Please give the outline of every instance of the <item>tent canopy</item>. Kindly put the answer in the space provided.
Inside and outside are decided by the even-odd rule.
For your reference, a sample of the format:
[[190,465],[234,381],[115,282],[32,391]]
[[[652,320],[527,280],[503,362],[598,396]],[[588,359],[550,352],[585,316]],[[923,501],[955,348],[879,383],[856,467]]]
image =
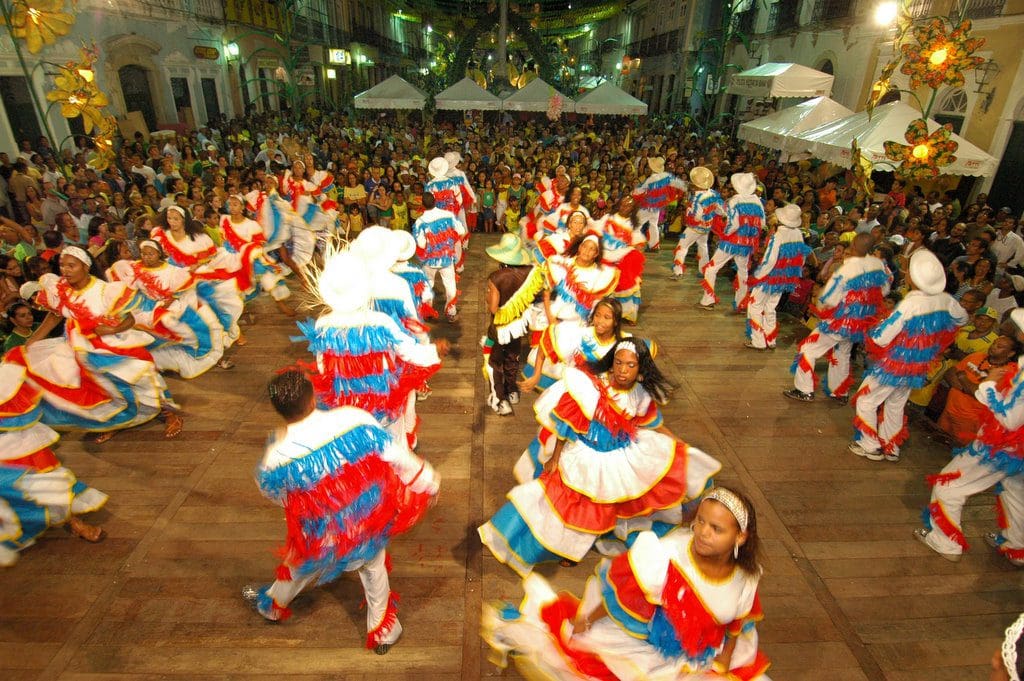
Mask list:
[[354,97],[354,104],[356,108],[367,109],[413,109],[422,110],[426,102],[426,95],[399,76],[394,75]]
[[803,151],[803,143],[793,138],[799,133],[853,114],[854,112],[827,97],[817,97],[743,124],[739,127],[738,138],[774,149],[791,152]]
[[610,115],[646,115],[648,110],[647,104],[629,94],[609,81],[606,81],[579,99],[575,105],[575,112],[585,114]]
[[[503,110],[542,112],[547,111],[550,99],[554,88],[540,78],[536,78],[528,84],[505,99],[502,104]],[[574,111],[574,103],[572,99],[563,95],[563,113],[569,113]]]
[[[884,141],[895,141],[905,145],[905,132],[911,121],[921,118],[921,112],[902,102],[897,101],[875,108],[871,117],[864,111],[819,126],[799,134],[795,137],[793,151],[805,151],[822,160],[848,167],[852,162],[851,143],[856,139],[863,155],[873,163],[888,162],[885,155]],[[996,159],[958,135],[952,134],[951,139],[959,144],[955,162],[940,169],[942,175],[955,175],[990,176],[994,174],[998,165]],[[934,131],[940,124],[930,118],[927,122],[929,132]]]
[[829,96],[832,91],[834,76],[798,64],[769,62],[743,72],[733,75],[726,90],[729,94],[759,97],[806,97]]
[[486,110],[495,111],[500,109],[501,105],[500,98],[482,88],[472,79],[466,77],[434,96],[437,109],[460,110]]

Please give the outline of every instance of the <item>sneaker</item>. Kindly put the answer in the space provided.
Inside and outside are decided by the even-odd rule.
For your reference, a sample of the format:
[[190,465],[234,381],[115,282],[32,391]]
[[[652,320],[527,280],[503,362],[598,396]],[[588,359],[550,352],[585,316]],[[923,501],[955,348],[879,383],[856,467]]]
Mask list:
[[814,393],[806,393],[794,388],[783,392],[783,395],[794,400],[806,402],[810,402],[814,400]]
[[511,405],[515,405],[519,404],[520,400],[520,392],[510,392],[508,395],[508,401]]
[[756,346],[749,340],[744,343],[744,348],[760,351],[764,351],[768,349],[767,346],[763,347]]
[[513,413],[512,407],[507,400],[500,400],[494,408],[495,413],[501,416],[510,415]]
[[448,314],[446,317],[447,322],[450,323],[455,323],[457,322],[459,318],[458,314]]
[[878,450],[868,450],[862,446],[859,442],[855,441],[848,444],[848,451],[872,461],[882,461],[884,458],[884,454]]
[[835,402],[842,405],[845,405],[849,403],[849,395],[839,395],[829,394],[828,397]]
[[684,274],[680,273],[673,272],[670,276],[669,279],[673,281],[678,281],[682,279]]
[[243,587],[241,594],[243,599],[253,611],[258,611],[259,586],[255,584],[250,584]]
[[895,450],[891,452],[884,452],[883,454],[884,460],[891,462],[900,462],[900,454],[899,450]]
[[928,541],[929,530],[922,528],[918,528],[913,531],[913,535],[915,539],[923,544],[931,550],[948,561],[953,562],[959,562],[963,555],[959,553],[945,553],[936,551]]
[[706,305],[702,304],[698,304],[698,306],[701,310],[706,311],[713,311],[715,310],[715,306],[714,304]]
[[1000,534],[995,532],[988,532],[983,535],[983,538],[986,544],[991,548],[999,550],[1001,546],[1000,539]]

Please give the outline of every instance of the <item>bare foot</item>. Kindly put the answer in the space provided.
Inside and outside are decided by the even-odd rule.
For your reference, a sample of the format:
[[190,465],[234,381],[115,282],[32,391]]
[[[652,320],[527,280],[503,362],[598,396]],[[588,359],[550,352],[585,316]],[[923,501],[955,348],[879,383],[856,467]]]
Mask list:
[[114,437],[115,433],[114,431],[108,431],[104,432],[96,433],[93,438],[93,442],[97,444],[102,444],[110,440]]
[[68,526],[70,531],[73,535],[91,543],[95,543],[101,541],[105,535],[103,529],[97,526],[89,525],[76,516],[71,516],[68,522]]
[[243,346],[247,345],[248,341],[243,334],[239,333],[234,345]]
[[181,432],[183,428],[183,419],[179,414],[172,412],[167,412],[166,417],[166,422],[164,434],[164,439],[172,439],[178,436]]
[[277,306],[281,313],[290,318],[294,318],[296,314],[295,310],[290,307],[282,300],[280,301],[275,301]]

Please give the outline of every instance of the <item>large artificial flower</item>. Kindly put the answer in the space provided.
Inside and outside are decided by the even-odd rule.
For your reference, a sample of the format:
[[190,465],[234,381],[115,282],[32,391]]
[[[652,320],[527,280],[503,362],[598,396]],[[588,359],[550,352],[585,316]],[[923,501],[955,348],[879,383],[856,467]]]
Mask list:
[[971,55],[985,43],[984,39],[970,37],[971,22],[967,19],[947,35],[944,20],[936,18],[914,29],[915,42],[901,45],[903,61],[900,71],[910,77],[910,87],[914,90],[923,84],[933,89],[938,89],[944,85],[961,86],[965,83],[964,72],[977,67],[986,60]]
[[548,101],[547,118],[552,121],[558,121],[563,111],[564,102],[563,98],[560,93],[559,93],[552,88],[550,88],[550,96]]
[[57,38],[68,34],[75,21],[75,17],[63,11],[64,7],[64,0],[32,0],[30,5],[29,0],[14,0],[11,6],[11,25],[13,37],[24,40],[30,53],[36,53],[45,45],[53,44]]
[[851,149],[852,162],[853,185],[858,191],[861,196],[870,200],[874,193],[874,183],[872,177],[873,166],[872,162],[863,155],[860,149],[856,139],[853,139]]
[[82,116],[84,128],[87,135],[95,127],[102,127],[104,122],[103,112],[99,111],[109,103],[107,97],[96,86],[94,80],[87,78],[85,74],[92,74],[89,64],[82,65],[70,64],[61,68],[55,79],[55,88],[46,94],[47,100],[60,104],[61,114],[68,119]]
[[950,139],[953,127],[949,124],[941,126],[929,134],[927,130],[927,122],[923,119],[916,119],[910,123],[905,134],[906,145],[893,141],[884,142],[886,156],[890,161],[901,163],[896,172],[907,178],[916,179],[938,176],[940,168],[955,162],[958,143]]

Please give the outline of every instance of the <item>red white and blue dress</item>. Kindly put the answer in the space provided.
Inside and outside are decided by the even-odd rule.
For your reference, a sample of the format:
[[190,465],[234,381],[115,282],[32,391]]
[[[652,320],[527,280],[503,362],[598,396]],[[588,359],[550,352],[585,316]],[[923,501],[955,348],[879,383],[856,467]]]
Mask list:
[[100,336],[96,334],[97,325],[119,326],[122,316],[138,305],[138,293],[120,282],[109,283],[93,277],[83,289],[75,290],[67,281],[52,274],[44,274],[39,281],[42,289],[36,298],[37,304],[66,319],[64,338],[46,339],[10,350],[4,357],[4,362],[16,364],[26,369],[27,382],[42,392],[42,423],[57,429],[76,429],[102,432],[132,427],[150,421],[165,407],[176,408],[148,349],[154,342],[152,335],[133,328],[119,333]]
[[[545,358],[537,388],[543,391],[560,381],[567,367],[581,368],[584,364],[599,362],[617,341],[614,337],[603,343],[596,336],[593,326],[583,326],[576,322],[569,321],[550,325],[541,332],[538,343],[531,349],[527,361],[522,370],[523,377],[528,379],[534,376],[537,358],[542,352]],[[628,332],[622,336],[631,336]]]
[[[700,569],[693,554],[693,533],[681,528],[659,538],[652,532],[641,533],[627,553],[603,560],[587,583],[582,601],[566,593],[556,594],[546,580],[533,573],[524,580],[525,598],[520,605],[485,606],[482,624],[483,637],[504,662],[510,654],[526,678],[652,681],[709,681],[716,679],[767,681],[768,658],[759,650],[756,624],[764,617],[758,595],[759,575],[750,575],[737,567],[723,579],[711,578]],[[582,633],[572,631],[577,614],[587,615],[602,606],[607,614]],[[729,637],[737,640],[727,670],[715,661]]]
[[223,329],[210,308],[200,302],[195,291],[196,280],[192,273],[185,269],[163,262],[152,268],[144,266],[141,261],[119,260],[107,270],[107,279],[124,283],[139,293],[138,304],[132,312],[136,322],[134,327],[153,335],[156,341],[149,348],[160,371],[175,371],[183,378],[189,379],[197,377],[214,366],[223,355]]
[[698,260],[699,272],[703,270],[709,260],[708,243],[708,234],[713,231],[717,234],[723,233],[725,222],[725,206],[719,193],[713,189],[695,191],[685,213],[685,229],[681,235],[673,256],[674,263],[673,270],[675,274],[682,274],[685,270],[685,261],[690,247],[696,243],[698,250]]
[[614,295],[622,305],[624,319],[633,322],[637,321],[641,299],[640,290],[645,259],[642,249],[646,241],[639,229],[635,229],[630,218],[615,213],[605,216],[594,225],[599,232],[602,240],[602,252],[603,264],[618,269],[619,275]]
[[[552,295],[550,306],[552,314],[558,321],[575,321],[583,323],[588,319],[595,306],[601,299],[615,292],[619,278],[619,272],[616,268],[595,263],[587,267],[579,266],[576,256],[555,255],[548,259],[545,265],[547,276],[547,283]],[[535,320],[534,329],[539,330],[546,326],[547,317],[543,316],[543,320]]]
[[678,524],[682,518],[682,505],[698,497],[721,466],[714,457],[649,428],[661,418],[655,404],[639,383],[628,392],[612,388],[607,377],[597,377],[570,367],[560,383],[545,392],[534,406],[541,425],[565,440],[556,469],[514,487],[507,495],[509,501],[477,532],[495,557],[523,576],[531,572],[535,564],[563,559],[579,562],[602,535],[614,532],[623,540],[636,528],[656,522]]
[[220,223],[220,228],[224,238],[223,248],[225,261],[231,263],[226,267],[235,272],[238,289],[246,300],[252,299],[262,290],[268,292],[275,301],[286,300],[291,293],[284,281],[283,271],[281,267],[267,257],[264,250],[267,240],[262,227],[257,221],[245,217],[239,222],[234,222],[230,216],[223,216]]
[[59,441],[59,434],[41,422],[43,414],[42,391],[30,382],[25,367],[12,363],[2,363],[0,367],[0,566],[12,565],[17,560],[17,552],[31,545],[49,527],[62,524],[72,516],[100,509],[107,502],[107,495],[79,482],[73,472],[64,467],[51,449]]

